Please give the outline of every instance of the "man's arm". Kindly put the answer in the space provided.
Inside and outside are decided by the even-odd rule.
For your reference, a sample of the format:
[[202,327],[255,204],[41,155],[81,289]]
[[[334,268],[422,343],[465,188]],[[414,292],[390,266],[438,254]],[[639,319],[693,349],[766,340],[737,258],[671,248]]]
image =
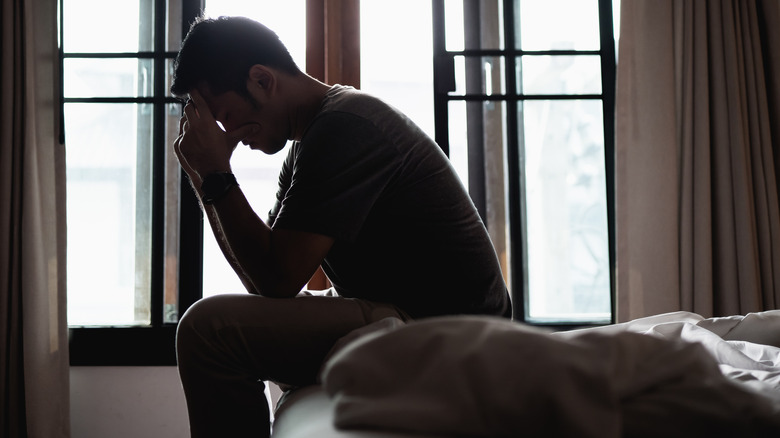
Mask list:
[[[250,292],[272,297],[291,297],[298,293],[321,263],[333,243],[333,238],[317,234],[292,230],[272,230],[254,212],[239,187],[234,186],[222,197],[210,205],[203,206],[216,238],[225,256]],[[229,159],[238,141],[251,133],[252,126],[245,126],[227,134],[218,127],[205,102],[195,90],[191,95],[193,100],[185,106],[185,114],[180,125],[180,134],[173,146],[183,168],[187,173],[199,197],[202,196],[201,186],[203,177],[213,172],[230,171]]]
[[206,208],[208,217],[217,238],[221,238],[224,245],[223,252],[246,285],[251,285],[250,292],[272,297],[290,297],[296,295],[312,276],[333,244],[333,238],[317,234],[293,230],[272,230],[254,212],[239,187],[233,187],[225,196]]
[[254,294],[259,294],[259,292],[255,287],[247,273],[243,269],[236,258],[224,236],[219,225],[218,218],[213,207],[205,205],[201,201],[201,205],[206,216],[218,245],[227,261],[237,275],[248,292]]

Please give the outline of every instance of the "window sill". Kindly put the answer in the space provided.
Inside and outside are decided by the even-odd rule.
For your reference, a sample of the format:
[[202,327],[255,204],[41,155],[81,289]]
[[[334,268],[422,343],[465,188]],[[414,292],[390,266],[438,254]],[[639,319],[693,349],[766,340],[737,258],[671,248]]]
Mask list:
[[176,366],[175,341],[176,326],[172,324],[159,327],[73,327],[69,328],[70,366]]

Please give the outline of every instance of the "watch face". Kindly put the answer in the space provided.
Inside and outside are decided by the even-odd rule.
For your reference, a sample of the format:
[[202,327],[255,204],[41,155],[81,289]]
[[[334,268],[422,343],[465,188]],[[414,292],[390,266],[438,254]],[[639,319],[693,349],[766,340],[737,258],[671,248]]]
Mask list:
[[202,186],[203,191],[208,193],[209,192],[220,188],[225,185],[226,181],[222,173],[214,173],[206,176],[203,181]]

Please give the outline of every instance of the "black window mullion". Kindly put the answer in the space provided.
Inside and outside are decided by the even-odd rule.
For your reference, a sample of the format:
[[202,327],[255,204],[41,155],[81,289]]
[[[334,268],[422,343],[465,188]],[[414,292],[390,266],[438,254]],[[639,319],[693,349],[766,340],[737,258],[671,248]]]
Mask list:
[[121,103],[144,104],[153,104],[157,102],[168,103],[178,103],[179,101],[173,98],[159,97],[150,96],[148,97],[67,97],[63,99],[63,103]]
[[[136,227],[134,231],[135,237],[135,263],[136,269],[134,277],[135,286],[134,301],[135,318],[138,322],[148,314],[151,324],[154,319],[151,305],[154,297],[154,239],[153,232],[155,224],[154,191],[155,179],[154,169],[155,155],[154,145],[157,132],[155,120],[156,105],[134,104],[138,119],[138,142],[136,146],[136,194],[143,193],[147,190],[150,196],[149,200],[136,195],[135,204]],[[154,31],[154,22],[150,23],[146,20],[139,20],[139,47],[153,47]],[[139,2],[139,17],[154,16],[154,2]],[[147,94],[149,90],[139,88],[145,86],[141,83],[137,83],[135,92],[139,97]],[[138,62],[136,67],[140,76],[142,67]],[[151,121],[145,117],[151,109]],[[152,63],[152,82],[154,79],[154,67]],[[143,226],[150,220],[150,227]],[[134,56],[130,59],[139,60],[138,56]],[[140,265],[149,268],[139,269]],[[139,292],[139,284],[143,285]]]
[[[195,302],[202,297],[203,287],[203,246],[204,218],[197,198],[184,171],[181,171],[180,197],[179,252],[179,262],[178,313],[179,317]],[[186,36],[191,24],[200,14],[204,3],[200,0],[182,0],[182,39]]]
[[[487,209],[485,168],[484,119],[484,99],[466,101],[466,123],[468,178],[468,191],[483,221],[487,223]],[[482,23],[481,4],[477,2],[463,2],[464,12],[464,45],[466,50],[475,50],[479,51],[482,46]],[[484,93],[483,86],[484,81],[483,68],[483,55],[465,57],[465,80],[466,94]]]
[[154,50],[153,63],[153,140],[152,148],[153,152],[152,169],[152,235],[151,300],[150,306],[152,327],[161,327],[163,323],[165,252],[165,197],[166,177],[165,172],[166,150],[166,102],[165,77],[167,10],[167,2],[158,0],[154,4],[154,15],[153,46]]
[[176,52],[169,52],[162,49],[159,51],[125,52],[71,52],[62,54],[64,58],[80,58],[103,59],[129,58],[146,59],[152,59],[162,55],[166,57],[175,57]]
[[455,73],[453,59],[446,51],[445,14],[444,0],[433,0],[432,5],[433,55],[434,87],[434,115],[435,141],[448,157],[450,152],[449,143],[449,104],[448,93],[455,90]]
[[458,51],[449,51],[450,56],[488,56],[492,57],[503,56],[542,56],[546,55],[555,56],[559,56],[563,55],[570,56],[595,55],[600,55],[602,51],[594,50],[531,50],[527,51],[516,48],[507,48],[503,49],[466,49]]
[[615,168],[616,164],[615,149],[615,109],[616,59],[613,21],[612,0],[599,0],[599,10],[601,66],[603,102],[604,143],[606,184],[608,239],[608,248],[610,272],[611,323],[615,323],[617,315],[616,284],[616,249],[615,180]]
[[185,173],[181,171],[180,197],[179,262],[178,313],[179,317],[195,302],[202,297],[203,283],[202,277],[203,265],[203,216],[196,196]]
[[[521,124],[519,120],[520,115],[518,109],[520,100],[506,104],[507,148],[507,195],[510,244],[510,271],[511,291],[513,310],[513,319],[525,322],[526,316],[528,280],[527,270],[526,247],[525,208],[523,190],[524,182],[522,168],[523,161]],[[514,0],[504,0],[503,10],[504,16],[504,36],[506,49],[510,51],[516,50],[515,22],[517,18],[514,6]],[[517,95],[523,91],[515,87],[519,82],[516,77],[516,56],[507,56],[505,60],[506,95]]]
[[59,124],[59,144],[64,146],[65,142],[65,106],[64,91],[65,87],[64,74],[64,61],[65,57],[64,50],[64,16],[63,5],[66,0],[60,0],[58,3],[58,54],[59,58],[58,63],[58,69],[59,76],[58,80],[59,84]]
[[447,96],[447,100],[452,101],[502,101],[515,102],[527,100],[603,100],[605,95],[599,94],[527,94],[517,93],[515,94],[473,94],[453,95]]

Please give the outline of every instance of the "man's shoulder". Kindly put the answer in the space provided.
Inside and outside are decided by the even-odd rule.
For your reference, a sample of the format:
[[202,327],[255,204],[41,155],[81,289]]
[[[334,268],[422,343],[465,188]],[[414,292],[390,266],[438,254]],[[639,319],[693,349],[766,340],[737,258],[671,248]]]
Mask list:
[[375,118],[378,114],[395,113],[399,112],[380,98],[349,86],[334,85],[329,91],[323,104],[321,113],[336,112],[342,112],[349,113],[369,119]]

